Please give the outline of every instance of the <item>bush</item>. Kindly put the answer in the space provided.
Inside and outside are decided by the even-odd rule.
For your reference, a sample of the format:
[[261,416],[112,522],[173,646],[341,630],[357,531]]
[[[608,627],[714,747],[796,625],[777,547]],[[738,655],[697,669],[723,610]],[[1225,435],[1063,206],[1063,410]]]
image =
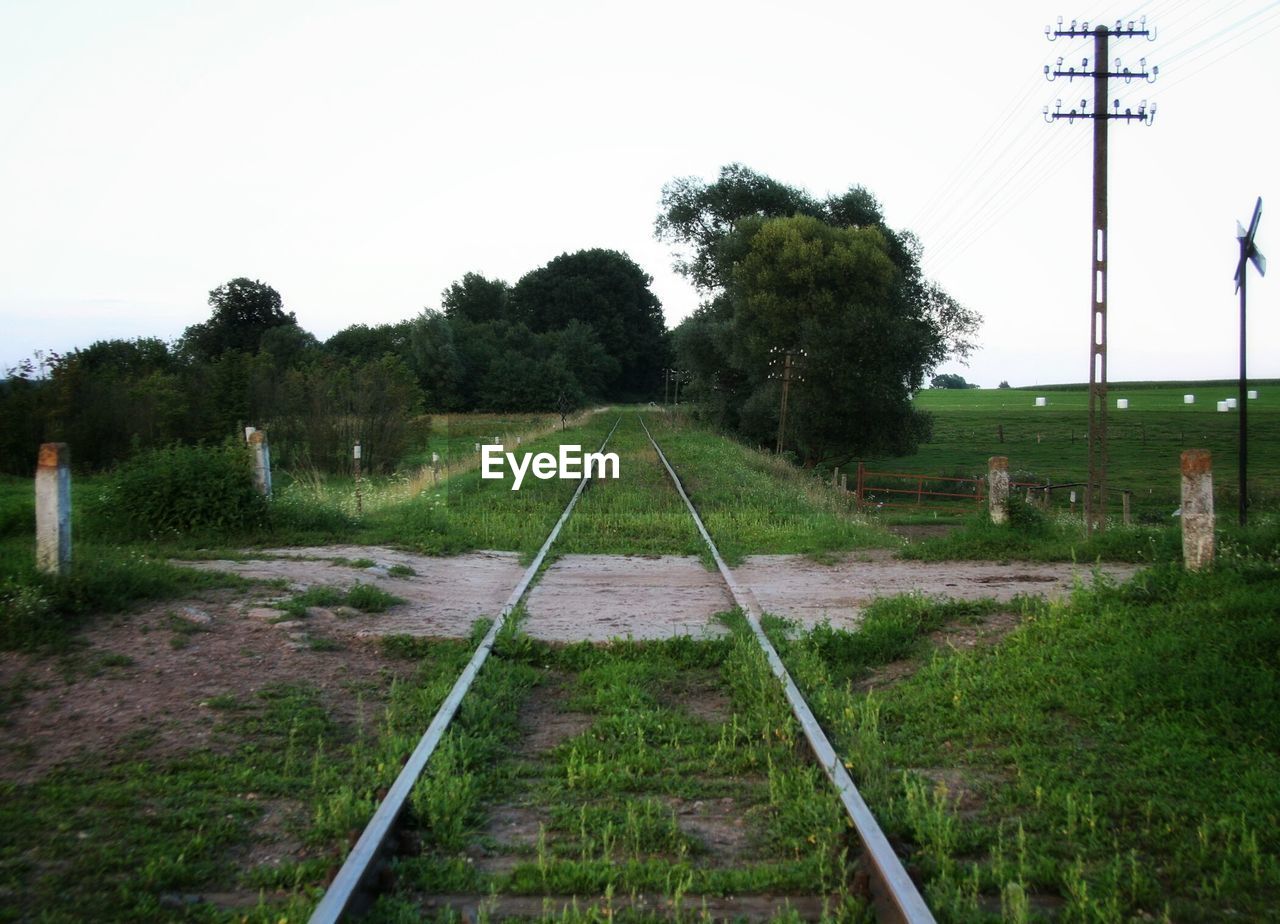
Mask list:
[[267,503],[253,486],[249,454],[243,446],[233,441],[220,446],[175,446],[143,453],[118,468],[101,499],[101,514],[114,532],[136,538],[154,538],[191,533],[229,534],[251,530],[266,523]]

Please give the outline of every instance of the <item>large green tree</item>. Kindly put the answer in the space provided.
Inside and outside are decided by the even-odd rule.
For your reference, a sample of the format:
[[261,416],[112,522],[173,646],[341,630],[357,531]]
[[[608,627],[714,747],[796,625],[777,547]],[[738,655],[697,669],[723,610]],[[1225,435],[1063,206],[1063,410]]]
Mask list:
[[592,249],[562,255],[522,277],[512,291],[513,317],[537,334],[563,330],[575,322],[591,330],[608,356],[617,363],[617,369],[603,384],[605,391],[602,397],[613,399],[636,399],[652,395],[660,386],[662,369],[667,363],[667,336],[661,305],[650,289],[652,278],[624,253],[605,249]]
[[855,453],[908,451],[927,430],[927,419],[913,411],[908,396],[945,357],[968,355],[979,318],[921,274],[919,244],[914,235],[888,228],[876,197],[860,186],[822,200],[735,163],[724,168],[713,184],[694,178],[676,179],[665,187],[655,234],[678,248],[676,267],[704,292],[705,304],[676,330],[674,338],[680,365],[693,375],[691,393],[718,422],[756,441],[772,443],[779,419],[780,389],[774,359],[788,349],[803,357],[789,403],[789,426],[784,443],[808,464]]
[[503,320],[508,317],[510,308],[510,287],[505,281],[498,279],[489,279],[478,273],[469,272],[459,281],[453,283],[442,293],[442,305],[445,316],[452,320],[464,320],[478,323]]
[[232,350],[256,354],[266,331],[284,325],[296,325],[295,314],[283,312],[281,296],[273,287],[259,281],[238,277],[212,290],[207,300],[213,312],[207,321],[187,328],[182,337],[181,350],[193,358],[209,360]]

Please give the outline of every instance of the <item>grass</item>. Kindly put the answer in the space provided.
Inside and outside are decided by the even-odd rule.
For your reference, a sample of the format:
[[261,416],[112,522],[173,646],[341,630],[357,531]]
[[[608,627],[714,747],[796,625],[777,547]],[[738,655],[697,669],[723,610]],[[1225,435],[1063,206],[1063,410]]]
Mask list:
[[[580,896],[584,915],[611,914],[611,898],[655,893],[696,910],[700,896],[756,894],[829,895],[832,920],[864,920],[869,909],[850,893],[852,874],[846,820],[822,773],[803,759],[799,734],[779,688],[742,621],[734,619],[732,637],[711,641],[615,642],[605,647],[581,644],[555,648],[506,632],[412,797],[422,854],[395,862],[396,891],[381,898],[371,920],[400,920],[415,913],[417,894]],[[715,799],[728,800],[747,825],[748,841],[731,862],[710,855],[707,843],[680,822],[677,809]],[[519,748],[518,703],[539,691],[580,728],[540,751]],[[514,811],[541,819],[536,837],[509,843],[485,833],[490,812],[502,818]],[[725,702],[724,715],[709,717],[688,712],[685,704],[707,695]],[[485,856],[510,857],[494,868],[479,861]],[[555,724],[555,716],[540,713],[538,722]]]
[[732,564],[751,554],[827,554],[861,548],[898,546],[900,542],[869,520],[850,512],[849,505],[812,476],[771,455],[751,449],[680,419],[652,413],[646,415],[647,423],[692,498],[723,556]]
[[556,553],[702,555],[705,547],[685,507],[642,429],[636,414],[628,413],[623,417],[608,449],[619,454],[619,478],[593,479],[557,540]]
[[[864,460],[869,469],[969,476],[985,476],[989,456],[1007,455],[1014,481],[1066,483],[1087,480],[1088,391],[1085,386],[1046,389],[927,389],[916,395],[915,406],[934,415],[933,438],[913,455],[904,458]],[[1235,385],[1223,383],[1111,383],[1108,395],[1108,483],[1112,488],[1132,490],[1135,516],[1150,521],[1165,520],[1179,504],[1180,453],[1187,448],[1208,448],[1214,455],[1215,503],[1221,511],[1234,510],[1237,503],[1238,414],[1216,412],[1216,400],[1237,395]],[[1251,382],[1260,398],[1249,402],[1250,496],[1257,511],[1280,511],[1280,381]],[[1128,398],[1128,410],[1115,409],[1116,398]],[[1183,405],[1183,394],[1196,394],[1195,405]],[[1119,497],[1110,498],[1111,512],[1119,515]],[[1046,407],[1034,407],[1035,396],[1047,397]],[[846,468],[851,460],[837,460]],[[1067,503],[1065,490],[1060,503]]]
[[36,571],[31,540],[11,539],[0,540],[0,649],[65,648],[75,628],[90,615],[123,610],[144,601],[173,598],[215,588],[248,586],[249,582],[232,575],[178,567],[126,547],[79,547],[70,574],[60,578]]
[[[1280,673],[1274,655],[1280,648],[1280,574],[1271,562],[1247,555],[1208,574],[1189,574],[1172,565],[1149,569],[1127,586],[1078,590],[1066,604],[1024,601],[1025,624],[997,647],[933,652],[914,677],[874,694],[855,693],[838,679],[849,674],[849,658],[892,612],[917,605],[900,602],[870,613],[862,632],[844,638],[834,629],[790,640],[774,629],[784,657],[890,835],[909,841],[931,905],[943,921],[1027,920],[1032,912],[1063,921],[1261,919],[1273,914],[1280,896],[1280,731],[1272,718],[1280,702]],[[892,649],[867,656],[865,664],[897,655]]]
[[[138,732],[117,755],[93,754],[59,766],[32,783],[0,782],[0,921],[83,921],[87,907],[96,921],[130,921],[178,918],[202,921],[271,922],[305,919],[318,896],[326,871],[344,856],[351,830],[361,828],[472,652],[479,637],[459,641],[387,640],[386,656],[416,661],[411,681],[402,684],[377,675],[361,683],[354,722],[332,714],[320,689],[307,683],[269,686],[255,693],[230,692],[212,697],[204,704],[219,718],[207,745],[192,747],[176,757],[153,756],[154,732]],[[243,864],[250,846],[283,835],[302,851],[277,863]],[[272,897],[246,909],[220,909],[216,903],[188,904],[183,895],[262,891]],[[278,834],[263,834],[259,828],[270,815],[286,818]]]
[[312,607],[331,607],[346,606],[367,613],[380,613],[405,601],[372,584],[357,583],[347,591],[327,586],[311,587],[287,600],[274,605],[289,619],[305,619]]

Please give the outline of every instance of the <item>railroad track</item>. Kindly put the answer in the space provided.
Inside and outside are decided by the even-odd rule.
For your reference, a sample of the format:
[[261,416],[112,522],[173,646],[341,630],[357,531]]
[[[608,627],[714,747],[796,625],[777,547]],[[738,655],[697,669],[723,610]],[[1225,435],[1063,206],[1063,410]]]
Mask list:
[[[760,625],[761,609],[749,591],[734,579],[677,474],[641,416],[636,415],[647,438],[687,508],[736,606],[742,613],[773,674],[780,683],[790,710],[802,731],[815,760],[833,786],[845,813],[860,837],[872,877],[876,908],[882,918],[920,924],[935,920],[779,656]],[[377,873],[390,852],[394,834],[416,784],[491,652],[505,623],[520,604],[541,569],[547,555],[591,479],[585,474],[552,530],[469,661],[311,916],[312,924],[341,921],[366,909],[376,888]],[[560,914],[568,909],[516,898],[502,905],[492,903],[485,911],[536,917],[549,911]],[[741,909],[730,900],[716,917],[736,917]],[[598,451],[603,452],[622,420],[621,415],[614,423]],[[451,907],[448,897],[442,897],[431,910]]]

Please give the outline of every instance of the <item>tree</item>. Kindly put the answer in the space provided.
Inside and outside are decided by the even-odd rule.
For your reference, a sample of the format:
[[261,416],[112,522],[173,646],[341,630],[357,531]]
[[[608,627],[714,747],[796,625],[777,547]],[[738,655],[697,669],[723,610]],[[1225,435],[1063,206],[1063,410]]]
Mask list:
[[897,311],[890,296],[899,276],[882,233],[875,227],[837,228],[807,216],[740,222],[736,233],[747,237],[745,256],[734,269],[727,292],[731,312],[728,361],[742,385],[735,396],[737,429],[754,442],[771,442],[777,432],[780,394],[774,350],[792,350],[798,357],[798,380],[791,386],[786,441],[808,465],[837,454],[909,451],[927,428],[926,419],[912,409],[908,395],[921,382],[926,359],[936,348],[937,333],[922,314],[905,315]]
[[442,294],[442,304],[445,316],[452,320],[461,319],[474,322],[498,321],[507,318],[509,310],[510,288],[506,282],[497,279],[491,280],[480,274],[468,272],[464,275],[461,281],[452,283]]
[[591,330],[608,356],[617,362],[617,371],[603,383],[605,399],[633,399],[651,396],[660,385],[662,368],[667,364],[666,330],[660,302],[650,290],[652,279],[624,253],[601,248],[564,254],[522,277],[512,291],[513,317],[537,334],[561,330],[575,322]]
[[1007,389],[1012,388],[1007,380],[1002,380],[997,387],[1000,389]]
[[264,334],[271,328],[284,325],[296,325],[295,314],[283,312],[281,296],[274,288],[259,281],[239,277],[209,292],[208,302],[213,311],[208,321],[188,327],[181,338],[181,351],[194,358],[211,360],[233,350],[252,354],[258,351]]
[[968,356],[980,318],[923,276],[920,267],[921,246],[913,234],[888,228],[876,198],[860,185],[822,200],[733,163],[711,185],[693,177],[674,180],[665,187],[655,235],[681,249],[674,266],[707,294],[706,304],[674,332],[680,365],[694,373],[690,391],[719,423],[761,442],[771,442],[776,432],[780,385],[767,378],[769,349],[807,350],[803,379],[791,391],[788,442],[810,463],[839,453],[908,450],[927,432],[928,418],[912,409],[908,397],[947,356]]
[[943,389],[966,389],[976,387],[967,382],[963,377],[957,374],[940,374],[932,377],[930,384],[932,388]]
[[363,324],[352,325],[332,335],[324,344],[325,351],[348,360],[370,361],[379,359],[388,354],[407,359],[411,352],[411,321],[403,321],[398,323],[370,326]]

